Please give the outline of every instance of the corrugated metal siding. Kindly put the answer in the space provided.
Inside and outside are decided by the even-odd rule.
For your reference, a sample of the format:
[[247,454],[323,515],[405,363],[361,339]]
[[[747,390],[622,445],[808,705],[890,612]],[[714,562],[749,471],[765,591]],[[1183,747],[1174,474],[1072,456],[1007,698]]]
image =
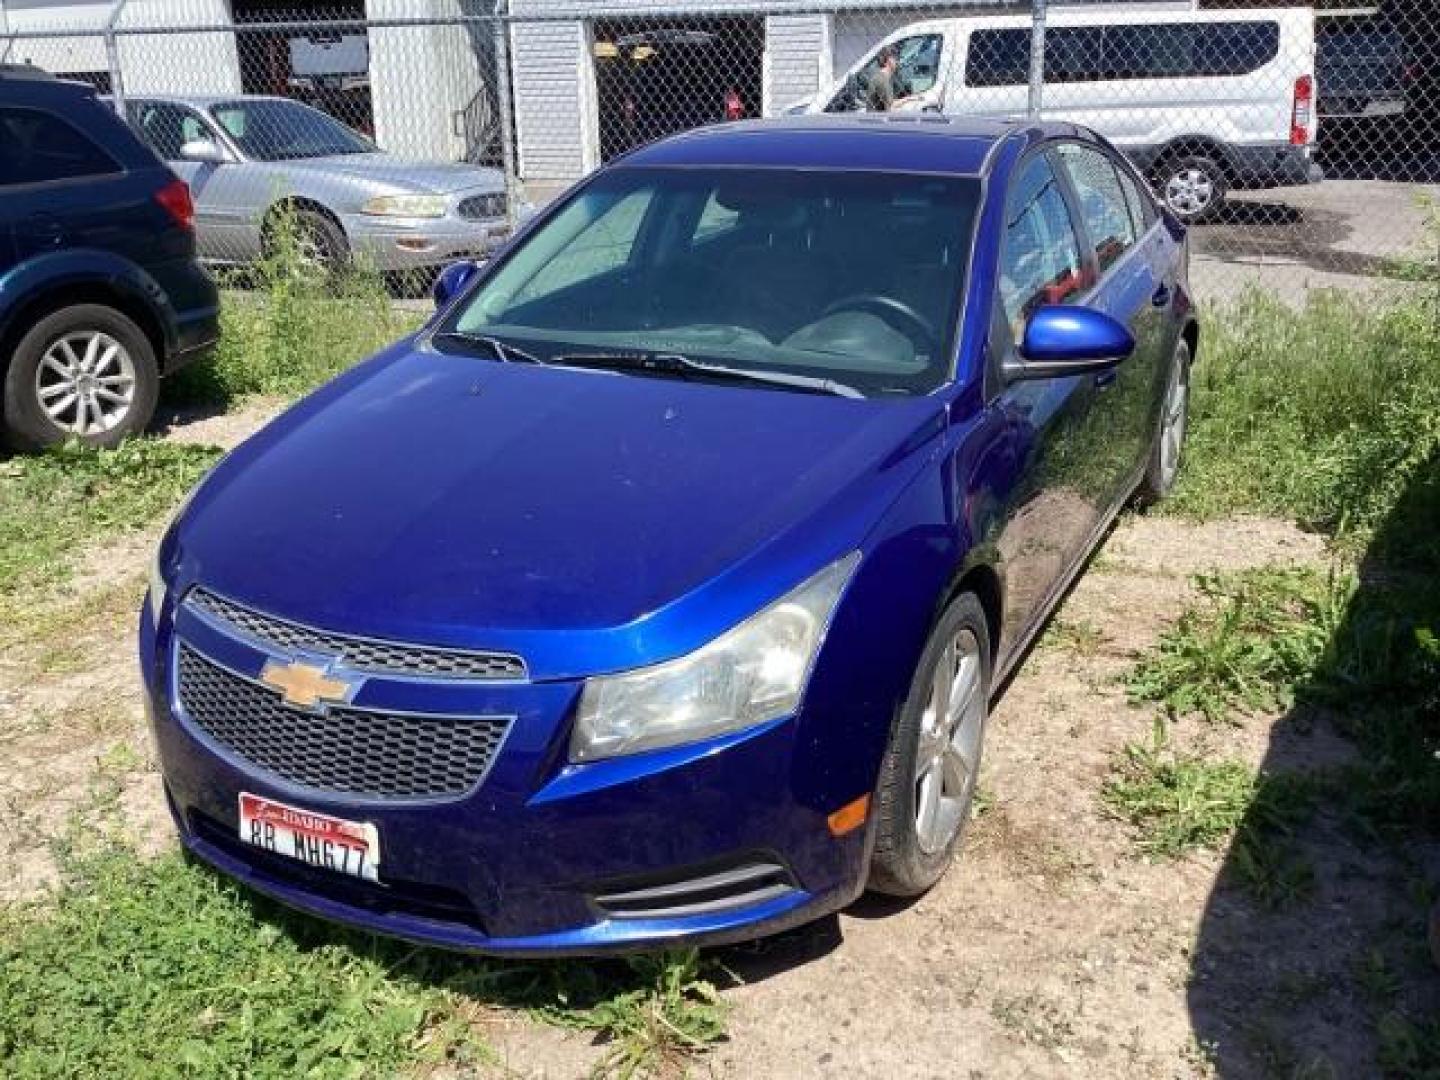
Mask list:
[[[525,178],[574,178],[584,172],[581,75],[586,30],[581,22],[559,22],[555,23],[514,24],[512,39],[512,69],[514,73],[514,96],[520,173]],[[526,5],[533,10],[542,5]]]
[[815,92],[828,77],[826,58],[827,17],[823,15],[786,15],[766,17],[766,94],[765,115],[776,115],[792,103]]

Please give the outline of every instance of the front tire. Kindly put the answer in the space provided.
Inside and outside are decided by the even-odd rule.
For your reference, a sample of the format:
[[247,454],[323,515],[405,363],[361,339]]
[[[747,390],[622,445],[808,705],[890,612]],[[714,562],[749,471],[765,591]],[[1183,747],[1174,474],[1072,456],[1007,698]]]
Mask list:
[[988,715],[992,663],[988,625],[983,607],[973,594],[963,593],[943,612],[926,644],[909,693],[897,719],[882,767],[876,794],[876,836],[868,887],[872,891],[906,897],[919,895],[934,885],[948,868],[970,818]]
[[83,304],[65,308],[45,316],[22,337],[4,376],[3,433],[5,444],[18,451],[34,451],[72,438],[94,446],[111,447],[144,429],[152,417],[158,395],[159,373],[154,349],[144,332],[128,317],[107,305]]

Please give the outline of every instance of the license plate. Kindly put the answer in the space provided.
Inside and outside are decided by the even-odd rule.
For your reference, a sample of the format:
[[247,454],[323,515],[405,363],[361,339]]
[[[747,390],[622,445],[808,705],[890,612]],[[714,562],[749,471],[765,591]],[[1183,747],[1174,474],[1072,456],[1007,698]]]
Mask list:
[[373,824],[354,822],[287,805],[268,798],[242,792],[239,797],[240,820],[239,835],[244,843],[298,860],[312,866],[377,882],[380,853],[378,831]]

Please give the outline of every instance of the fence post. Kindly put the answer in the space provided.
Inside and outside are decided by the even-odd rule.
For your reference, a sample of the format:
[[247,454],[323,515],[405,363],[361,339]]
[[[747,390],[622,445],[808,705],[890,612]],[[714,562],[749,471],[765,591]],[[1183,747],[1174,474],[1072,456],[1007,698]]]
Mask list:
[[110,82],[111,99],[114,110],[121,118],[125,118],[125,99],[122,73],[116,33],[116,28],[128,0],[115,0],[103,28],[105,54]]
[[1043,98],[1046,38],[1046,20],[1047,4],[1046,0],[1032,0],[1032,18],[1027,115],[1030,119],[1037,120],[1041,118]]
[[500,0],[495,6],[494,52],[496,71],[496,97],[500,140],[506,192],[506,216],[511,232],[515,229],[518,195],[517,160],[511,125],[512,108],[508,38],[509,0]]

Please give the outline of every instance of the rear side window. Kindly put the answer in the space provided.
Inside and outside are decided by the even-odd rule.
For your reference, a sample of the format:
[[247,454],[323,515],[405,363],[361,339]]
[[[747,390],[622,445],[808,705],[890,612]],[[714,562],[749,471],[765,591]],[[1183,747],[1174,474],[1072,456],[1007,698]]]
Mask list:
[[1021,338],[1025,321],[1040,306],[1070,302],[1086,287],[1081,251],[1067,205],[1048,157],[1042,154],[1031,159],[1022,169],[1008,198],[1000,280],[1000,298],[1007,320],[1017,341]]
[[1102,273],[1114,264],[1135,245],[1138,233],[1118,172],[1109,157],[1100,151],[1073,143],[1065,143],[1058,146],[1057,153],[1072,183],[1079,201],[1085,227],[1094,246],[1097,262]]
[[[1253,73],[1274,60],[1279,53],[1280,29],[1277,21],[1161,24],[1130,24],[1099,27],[1056,27],[1046,34],[1045,82],[1054,83],[1171,78],[1236,76]],[[971,36],[965,81],[971,87],[1022,85],[1028,82],[1030,31],[1025,28],[977,30]]]
[[0,108],[0,187],[117,174],[122,169],[110,155],[60,117],[39,110],[27,108]]
[[144,139],[163,160],[174,161],[181,159],[181,148],[188,142],[212,139],[213,135],[196,113],[184,107],[170,104],[140,103],[130,108],[135,125]]

